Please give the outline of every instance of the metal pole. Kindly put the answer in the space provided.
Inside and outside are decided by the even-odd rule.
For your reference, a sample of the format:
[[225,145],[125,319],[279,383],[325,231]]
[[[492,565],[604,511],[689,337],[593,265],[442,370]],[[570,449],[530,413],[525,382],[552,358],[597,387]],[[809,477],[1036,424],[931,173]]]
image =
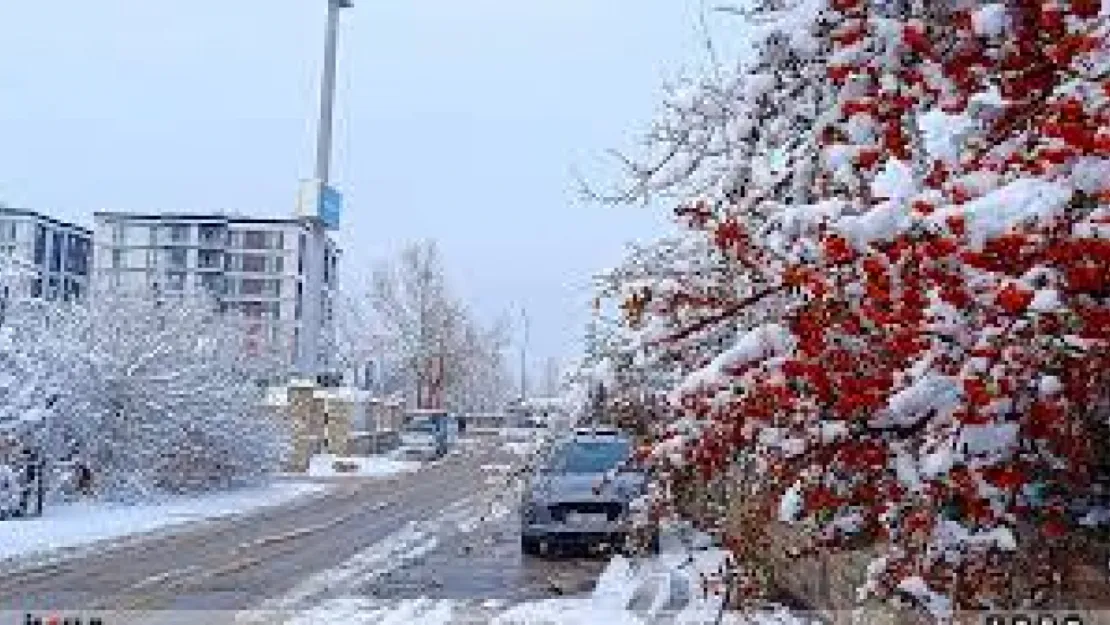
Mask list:
[[320,114],[318,132],[315,177],[325,185],[329,183],[330,158],[332,143],[333,115],[336,77],[337,37],[339,9],[352,7],[350,0],[328,0],[328,8],[325,41],[325,51],[320,99]]
[[523,339],[521,347],[521,400],[523,404],[527,396],[526,375],[526,354],[528,338],[528,319],[526,309],[522,307],[521,311],[523,323]]

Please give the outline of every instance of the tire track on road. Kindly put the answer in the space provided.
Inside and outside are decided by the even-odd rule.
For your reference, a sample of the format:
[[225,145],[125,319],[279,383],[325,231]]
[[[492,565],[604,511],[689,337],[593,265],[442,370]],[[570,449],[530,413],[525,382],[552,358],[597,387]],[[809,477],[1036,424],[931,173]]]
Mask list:
[[[457,477],[457,470],[474,460],[441,462],[399,479],[389,479],[341,486],[322,496],[281,508],[262,511],[232,520],[220,520],[192,530],[158,540],[140,541],[100,552],[81,560],[70,560],[0,578],[0,601],[6,605],[17,605],[11,598],[55,592],[83,579],[93,579],[112,589],[96,601],[99,608],[125,608],[132,605],[153,606],[173,600],[171,592],[200,586],[205,580],[232,575],[264,564],[270,559],[294,553],[315,536],[325,534],[363,517],[370,517],[360,530],[382,531],[384,524],[401,522],[408,512],[401,510],[383,517],[382,511],[402,504],[407,497],[430,498],[437,492],[452,491],[444,485]],[[166,570],[165,566],[184,554],[190,554],[192,563]],[[283,531],[259,536],[258,531],[269,529],[276,522],[286,525]],[[322,522],[305,525],[304,520],[332,516]],[[235,546],[228,545],[229,536],[237,539]],[[137,569],[121,575],[117,569]],[[137,592],[141,597],[126,597]]]

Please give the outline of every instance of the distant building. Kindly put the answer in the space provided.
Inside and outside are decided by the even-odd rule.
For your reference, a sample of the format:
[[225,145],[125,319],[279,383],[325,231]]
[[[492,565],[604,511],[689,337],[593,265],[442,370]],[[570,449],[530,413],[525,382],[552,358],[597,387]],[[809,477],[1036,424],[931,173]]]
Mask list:
[[0,295],[4,302],[16,297],[30,297],[51,300],[73,300],[85,297],[89,288],[92,247],[92,232],[80,226],[55,219],[34,211],[0,206],[0,255],[7,264],[5,269],[11,273],[5,280]]
[[251,328],[263,340],[287,353],[291,372],[313,376],[331,373],[334,366],[334,306],[340,250],[318,222],[305,218],[261,218],[221,215],[98,212],[94,216],[94,290],[138,292],[169,296],[191,292],[212,294],[226,312],[240,314],[252,323]]

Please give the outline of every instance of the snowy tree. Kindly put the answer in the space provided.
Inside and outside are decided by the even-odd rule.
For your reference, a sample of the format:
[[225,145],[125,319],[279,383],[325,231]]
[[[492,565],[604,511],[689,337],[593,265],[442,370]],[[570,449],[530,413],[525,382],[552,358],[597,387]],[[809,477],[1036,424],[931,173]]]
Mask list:
[[387,352],[386,342],[388,338],[364,295],[344,290],[337,295],[335,303],[335,324],[336,346],[335,359],[341,369],[347,372],[350,383],[361,388],[369,385],[372,377],[375,388],[381,383],[377,376]]
[[[764,499],[773,518],[800,526],[811,541],[799,549],[825,551],[864,541],[884,542],[889,549],[869,570],[866,594],[909,594],[939,617],[955,608],[1014,605],[994,571],[1002,554],[1039,551],[1045,571],[1066,565],[1068,538],[1097,515],[1097,481],[1105,477],[1110,399],[1110,57],[1107,42],[1110,8],[1096,1],[987,3],[974,1],[876,2],[858,0],[767,0],[749,14],[759,57],[728,80],[686,92],[652,145],[665,146],[666,167],[631,165],[631,197],[662,188],[678,190],[687,229],[678,256],[655,258],[641,284],[626,270],[619,283],[630,327],[638,330],[637,347],[656,359],[678,353],[682,369],[693,369],[671,395],[679,415],[694,426],[658,442],[655,457],[715,479],[741,457],[761,478],[750,495]],[[674,284],[668,270],[683,275],[694,262],[697,290]]]
[[427,241],[406,247],[395,262],[385,262],[376,267],[367,293],[351,300],[362,333],[352,341],[364,354],[372,354],[383,370],[382,390],[391,393],[402,392],[419,407],[430,407],[441,402],[456,410],[491,409],[504,401],[508,377],[503,353],[507,343],[507,326],[502,320],[487,327],[477,321],[472,313],[450,288],[443,259],[435,242]]
[[116,498],[144,497],[159,491],[179,491],[228,486],[267,475],[278,469],[287,445],[283,426],[261,411],[262,390],[258,382],[273,375],[279,359],[246,349],[252,338],[239,318],[217,313],[210,301],[186,297],[166,302],[146,297],[103,294],[90,303],[28,305],[9,317],[8,349],[43,381],[40,385],[20,384],[26,394],[41,386],[51,395],[52,413],[47,430],[47,448],[52,459],[76,458],[92,472],[97,496]]
[[563,373],[561,365],[559,361],[556,357],[548,357],[545,361],[543,375],[543,394],[547,397],[555,397],[559,395],[563,385]]
[[13,317],[17,318],[29,307],[36,307],[44,305],[28,298],[29,291],[26,287],[35,274],[33,268],[9,256],[0,257],[0,475],[0,517],[14,513],[20,504],[23,490],[27,486],[22,479],[29,456],[42,456],[54,404],[62,380],[53,374],[51,368],[28,352],[18,349],[19,329],[10,322]]
[[445,380],[448,403],[453,409],[464,412],[490,412],[498,410],[508,402],[513,387],[511,374],[505,354],[509,344],[509,325],[506,317],[502,317],[486,329],[473,320],[467,319],[464,326],[462,344],[457,352],[457,360],[447,371],[457,371],[456,378]]

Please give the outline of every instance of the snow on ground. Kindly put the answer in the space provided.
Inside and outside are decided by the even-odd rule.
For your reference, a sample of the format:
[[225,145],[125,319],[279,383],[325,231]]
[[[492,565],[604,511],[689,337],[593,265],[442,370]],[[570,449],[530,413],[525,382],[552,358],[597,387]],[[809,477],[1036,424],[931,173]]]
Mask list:
[[386,606],[365,597],[345,597],[299,613],[293,619],[288,621],[285,625],[328,625],[332,624],[353,625],[450,625],[457,602],[447,600],[435,600],[424,598],[400,602],[395,605]]
[[383,456],[355,457],[345,457],[330,455],[315,455],[309,461],[308,475],[315,477],[354,476],[364,476],[385,477],[417,471],[422,464],[417,461],[400,460]]
[[537,443],[531,442],[508,441],[504,444],[504,448],[512,453],[522,457],[530,457],[537,451],[538,447]]
[[42,517],[4,521],[0,525],[3,537],[0,541],[0,561],[18,557],[45,555],[52,551],[84,546],[92,543],[169,528],[190,522],[219,518],[288,503],[294,499],[318,493],[328,489],[324,485],[293,482],[276,482],[265,486],[192,496],[168,497],[160,501],[133,505],[87,501],[45,506]]
[[481,622],[496,625],[643,625],[666,622],[678,625],[802,625],[808,621],[778,606],[744,612],[719,614],[723,599],[717,594],[703,591],[702,580],[713,580],[726,556],[724,551],[710,547],[704,535],[682,542],[673,533],[663,538],[663,552],[657,557],[636,561],[615,555],[599,578],[592,593],[506,605],[503,601],[478,598],[466,600],[425,597],[391,600],[341,593],[401,565],[404,560],[431,549],[425,542],[440,532],[446,529],[444,519],[473,513],[472,503],[461,503],[447,509],[437,524],[412,524],[336,570],[325,573],[279,601],[265,603],[259,611],[239,614],[238,623],[259,622],[276,613],[295,615],[285,625],[392,625],[458,625]]
[[[441,511],[435,517],[409,522],[384,538],[335,567],[323,570],[306,578],[283,595],[266,600],[258,608],[259,614],[265,615],[269,611],[306,613],[315,611],[329,615],[337,600],[342,604],[335,610],[342,612],[349,609],[351,593],[364,584],[377,580],[433,551],[439,544],[441,538],[457,531],[471,531],[473,523],[468,522],[481,512],[481,502],[473,496],[458,501]],[[248,612],[239,622],[253,623]],[[364,621],[334,621],[310,621],[323,623]]]
[[715,592],[705,592],[701,580],[714,580],[726,557],[726,552],[708,546],[703,536],[694,538],[692,550],[679,541],[676,534],[663,537],[662,552],[654,558],[635,562],[616,555],[601,575],[593,592],[582,596],[557,598],[520,604],[506,610],[490,621],[494,625],[587,625],[597,623],[612,625],[645,625],[657,622],[669,622],[678,625],[705,625],[717,623],[724,625],[770,624],[799,625],[809,622],[778,606],[742,613],[727,613],[720,615],[723,597]]

